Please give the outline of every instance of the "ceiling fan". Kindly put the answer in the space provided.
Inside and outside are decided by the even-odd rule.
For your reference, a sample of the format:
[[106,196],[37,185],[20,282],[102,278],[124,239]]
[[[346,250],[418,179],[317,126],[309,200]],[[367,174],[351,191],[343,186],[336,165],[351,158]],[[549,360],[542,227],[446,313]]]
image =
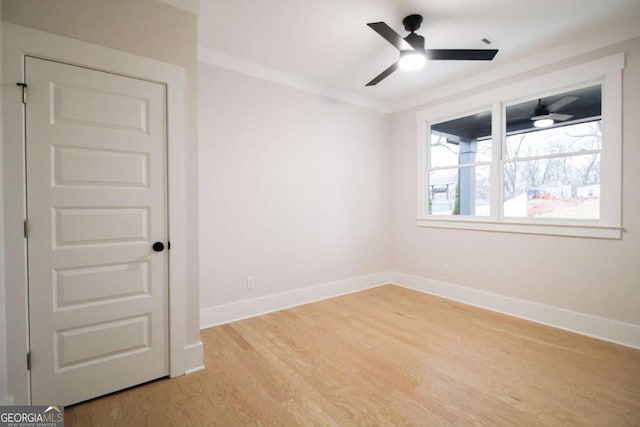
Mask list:
[[552,126],[556,120],[563,121],[570,119],[574,115],[556,113],[554,112],[577,100],[578,98],[574,96],[565,96],[547,107],[544,103],[543,105],[542,99],[538,99],[538,103],[534,110],[533,115],[530,119],[535,123],[532,124],[536,127],[545,127]]
[[415,33],[420,27],[423,20],[422,16],[417,14],[413,14],[404,18],[402,22],[406,31],[411,33],[403,38],[385,23],[381,22],[368,23],[367,25],[377,33],[400,51],[400,59],[389,67],[365,85],[372,87],[387,77],[399,68],[405,70],[416,70],[424,66],[427,59],[432,60],[492,60],[499,50],[495,49],[424,49],[425,38]]

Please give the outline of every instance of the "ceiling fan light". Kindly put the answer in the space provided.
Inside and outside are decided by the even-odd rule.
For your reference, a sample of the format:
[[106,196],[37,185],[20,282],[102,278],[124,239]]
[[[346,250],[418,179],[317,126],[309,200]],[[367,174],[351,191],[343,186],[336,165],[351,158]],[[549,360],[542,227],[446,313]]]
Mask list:
[[554,120],[551,118],[542,118],[544,119],[539,119],[534,121],[533,126],[539,128],[543,128],[552,126],[554,124]]
[[417,70],[421,68],[425,65],[426,59],[424,54],[419,52],[413,51],[406,51],[401,53],[401,57],[399,61],[398,65],[401,70],[409,71],[413,71]]

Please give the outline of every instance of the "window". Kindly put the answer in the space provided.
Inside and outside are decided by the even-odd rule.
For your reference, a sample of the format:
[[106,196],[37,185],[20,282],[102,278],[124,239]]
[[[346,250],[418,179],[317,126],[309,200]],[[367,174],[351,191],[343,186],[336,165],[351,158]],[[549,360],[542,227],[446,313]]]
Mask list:
[[489,216],[490,208],[489,202],[490,190],[490,167],[492,156],[491,121],[491,110],[431,125],[430,144],[428,157],[429,163],[428,173],[429,197],[428,213],[432,215],[466,215]]
[[[506,128],[503,161],[503,215],[508,218],[553,218],[598,220],[600,216],[600,158],[602,146],[601,84],[560,93],[530,101],[506,106]],[[542,127],[535,127],[542,120],[547,120]]]
[[489,93],[481,94],[418,113],[419,169],[418,225],[435,227],[609,238],[621,238],[621,71],[624,59],[620,54],[526,81],[509,85]]

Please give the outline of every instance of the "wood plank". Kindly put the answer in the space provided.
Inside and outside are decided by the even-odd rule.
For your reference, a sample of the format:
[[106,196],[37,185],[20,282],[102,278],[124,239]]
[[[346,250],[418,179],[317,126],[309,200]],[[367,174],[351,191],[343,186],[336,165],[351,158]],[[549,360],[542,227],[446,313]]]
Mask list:
[[390,285],[203,330],[206,370],[178,378],[160,380],[64,409],[68,426],[147,425],[234,426],[313,426],[409,425],[566,426],[640,426],[640,351]]

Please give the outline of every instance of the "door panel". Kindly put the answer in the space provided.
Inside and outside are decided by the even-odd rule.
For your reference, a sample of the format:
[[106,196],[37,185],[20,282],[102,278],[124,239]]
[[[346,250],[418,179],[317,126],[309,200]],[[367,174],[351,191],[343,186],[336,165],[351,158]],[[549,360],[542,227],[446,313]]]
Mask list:
[[53,108],[51,112],[52,122],[77,124],[95,128],[100,127],[147,133],[148,111],[148,100],[144,98],[133,97],[120,93],[106,93],[100,88],[74,87],[51,83],[51,89],[53,96]]
[[103,186],[113,186],[117,187],[124,186],[148,187],[149,157],[144,153],[130,153],[82,148],[60,147],[54,147],[52,157],[54,172],[53,183],[54,187],[71,186],[84,186],[88,187]]
[[54,249],[68,246],[110,244],[119,244],[123,242],[148,241],[148,233],[147,226],[149,213],[147,209],[143,208],[76,208],[54,209],[53,240]]
[[76,305],[94,302],[100,302],[117,299],[148,294],[150,288],[149,283],[149,262],[135,262],[131,263],[82,268],[58,269],[53,279],[55,302],[54,309],[60,309]]
[[57,354],[58,360],[56,364],[60,369],[77,366],[82,363],[97,361],[104,358],[137,350],[145,350],[150,348],[149,335],[149,316],[145,315],[128,319],[107,322],[99,324],[57,331],[55,343],[58,349]]
[[164,376],[168,374],[168,251],[154,252],[151,247],[154,241],[167,242],[166,122],[165,87],[159,84],[50,61],[27,57],[24,65],[30,94],[26,108],[27,208],[28,224],[29,295],[32,404],[71,404]]

